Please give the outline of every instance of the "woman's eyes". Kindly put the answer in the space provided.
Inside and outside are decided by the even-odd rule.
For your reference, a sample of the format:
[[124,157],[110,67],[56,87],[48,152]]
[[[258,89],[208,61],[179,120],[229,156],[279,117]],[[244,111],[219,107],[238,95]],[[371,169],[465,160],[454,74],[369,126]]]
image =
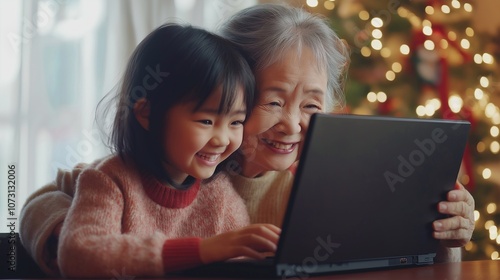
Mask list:
[[[312,103],[305,103],[304,101],[303,105],[300,105],[302,109],[300,110],[306,110],[304,111],[308,112],[315,111],[313,112],[322,111],[323,107],[319,104],[314,102]],[[286,107],[287,105],[279,101],[273,101],[265,103],[265,106],[276,108]],[[290,104],[289,106],[296,106],[291,104]]]
[[[311,108],[321,110],[321,106],[316,104],[308,104],[303,107],[309,109]],[[272,101],[274,102],[268,102],[267,105],[273,106],[277,106],[282,107],[282,106],[281,102],[277,101]]]
[[277,101],[272,101],[274,102],[269,102],[268,105],[275,106],[277,106],[281,107],[281,103]]
[[309,104],[304,107],[307,109],[312,109],[321,110],[321,107],[319,105],[313,104]]

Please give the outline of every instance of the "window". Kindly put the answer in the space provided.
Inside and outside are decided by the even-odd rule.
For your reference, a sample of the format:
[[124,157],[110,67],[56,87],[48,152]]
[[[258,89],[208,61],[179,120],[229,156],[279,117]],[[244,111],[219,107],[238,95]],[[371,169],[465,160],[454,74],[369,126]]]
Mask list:
[[211,0],[158,0],[142,1],[138,0],[124,1],[108,0],[2,0],[0,4],[0,152],[0,198],[0,218],[3,222],[0,232],[5,232],[9,205],[6,197],[9,189],[7,185],[9,165],[15,165],[15,214],[11,217],[18,217],[23,204],[31,193],[54,179],[58,168],[69,169],[79,162],[90,162],[107,154],[108,150],[103,144],[94,122],[95,108],[100,99],[117,84],[130,54],[138,43],[152,30],[159,25],[168,21],[188,23],[212,30],[223,20],[237,10],[256,3],[255,1]]

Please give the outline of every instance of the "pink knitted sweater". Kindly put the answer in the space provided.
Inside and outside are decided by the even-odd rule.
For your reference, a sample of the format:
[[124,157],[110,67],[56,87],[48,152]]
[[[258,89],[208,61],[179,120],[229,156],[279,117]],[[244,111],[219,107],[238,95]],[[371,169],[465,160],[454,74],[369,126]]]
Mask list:
[[248,225],[249,219],[244,202],[231,186],[225,174],[218,174],[208,183],[202,186],[197,182],[187,190],[177,190],[169,187],[152,177],[139,174],[136,169],[124,164],[120,157],[114,156],[95,163],[84,170],[78,178],[74,199],[65,221],[60,238],[58,250],[59,265],[62,274],[67,277],[114,277],[118,275],[149,276],[161,276],[166,273],[195,266],[201,264],[199,253],[200,238],[208,237]]

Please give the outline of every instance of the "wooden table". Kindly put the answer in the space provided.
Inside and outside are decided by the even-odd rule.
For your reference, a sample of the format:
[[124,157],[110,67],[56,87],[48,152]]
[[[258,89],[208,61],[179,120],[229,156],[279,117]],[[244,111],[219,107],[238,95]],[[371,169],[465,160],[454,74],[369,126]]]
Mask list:
[[[426,266],[394,269],[388,269],[372,271],[344,273],[329,275],[311,277],[302,279],[310,279],[317,280],[323,279],[362,280],[387,280],[398,279],[410,280],[414,279],[425,280],[435,279],[446,280],[487,280],[500,279],[500,261],[496,260],[480,260],[478,261],[467,261],[456,263],[443,263]],[[169,277],[164,279],[184,280],[203,279],[207,280],[216,278]],[[126,278],[137,280],[141,278]],[[301,278],[289,278],[292,279],[299,279]],[[228,277],[224,279],[230,280]]]
[[[442,263],[425,266],[394,269],[386,269],[358,272],[347,272],[330,275],[310,277],[307,279],[341,279],[345,280],[378,279],[405,279],[403,280],[420,279],[424,280],[435,279],[457,280],[461,279],[468,280],[483,280],[500,279],[500,260],[480,260],[476,261],[466,261],[455,263]],[[18,252],[18,268],[20,273],[11,274],[5,272],[6,266],[5,259],[1,259],[0,269],[0,279],[38,279],[44,275],[23,249],[20,246]],[[3,258],[7,251],[6,247],[9,242],[1,242],[6,240],[6,234],[0,232],[0,252]],[[211,278],[205,278],[173,277],[171,276],[164,279],[203,279],[208,280]],[[128,278],[124,277],[123,279],[140,279],[134,277]],[[18,238],[17,244],[21,244]],[[301,279],[299,278],[290,278],[293,279]],[[229,278],[224,279],[229,280]]]
[[[338,274],[310,277],[306,279],[327,279],[358,280],[363,280],[367,279],[372,280],[402,279],[407,280],[417,279],[422,280],[438,279],[443,280],[485,280],[500,279],[500,261],[496,260],[481,260],[477,261],[467,261],[455,263],[441,263],[427,266],[380,270],[360,272],[340,273]],[[214,278],[173,278],[186,280],[191,279],[216,279]],[[289,278],[292,279],[301,279],[299,278]]]
[[403,279],[407,280],[416,279],[450,279],[448,280],[462,279],[473,280],[500,279],[500,261],[486,260],[482,260],[480,261],[467,261],[456,263],[441,263],[427,266],[396,269],[390,269],[366,272],[345,274],[341,275],[333,275],[318,277],[314,277],[311,279],[343,279],[347,280],[362,279]]

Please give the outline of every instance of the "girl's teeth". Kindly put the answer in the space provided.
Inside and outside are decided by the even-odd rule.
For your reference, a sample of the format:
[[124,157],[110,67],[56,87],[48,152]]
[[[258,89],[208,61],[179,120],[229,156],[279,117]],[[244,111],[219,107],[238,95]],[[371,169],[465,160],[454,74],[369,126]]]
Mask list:
[[200,154],[201,153],[197,154],[203,159],[207,161],[211,161],[212,162],[217,160],[219,156],[220,155],[212,155]]

